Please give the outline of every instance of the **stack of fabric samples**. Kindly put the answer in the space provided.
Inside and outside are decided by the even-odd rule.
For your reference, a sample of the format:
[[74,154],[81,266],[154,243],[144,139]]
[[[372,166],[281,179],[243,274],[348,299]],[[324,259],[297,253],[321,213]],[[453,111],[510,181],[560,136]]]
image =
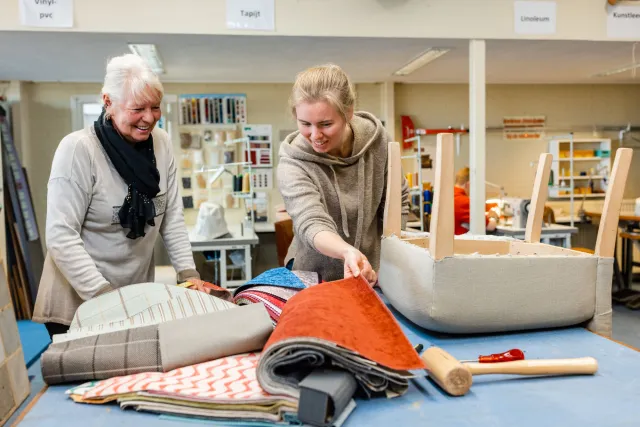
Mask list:
[[236,289],[233,300],[237,305],[245,305],[249,304],[262,303],[269,313],[274,325],[277,324],[283,309],[288,300],[299,292],[320,282],[319,275],[316,273],[303,271],[291,271],[285,268],[276,268],[265,272]]
[[[66,393],[74,402],[88,404],[105,404],[116,401],[122,410],[130,408],[135,410],[159,414],[171,419],[184,418],[201,419],[217,425],[286,426],[301,425],[297,414],[299,401],[297,397],[284,394],[276,395],[266,392],[257,381],[256,374],[260,353],[252,352],[222,358],[173,370],[165,373],[153,372],[122,376],[100,381],[92,381],[69,389]],[[331,427],[341,427],[347,417],[343,415],[327,425]]]
[[166,373],[150,372],[113,378],[101,381],[85,383],[66,392],[76,403],[103,404],[116,400],[122,409],[131,408],[140,411],[193,417],[224,421],[266,422],[272,424],[282,424],[297,423],[297,398],[285,395],[275,395],[265,392],[256,379],[256,370],[260,353],[247,353],[223,358],[173,370]]
[[154,283],[148,283],[129,286],[101,295],[82,304],[76,312],[69,333],[54,336],[54,343],[41,355],[41,368],[44,381],[48,384],[52,384],[110,378],[123,375],[147,372],[166,372],[177,368],[253,351],[260,351],[273,331],[273,324],[265,306],[258,304],[241,307],[200,291]]
[[258,368],[257,378],[264,390],[277,395],[299,396],[298,383],[316,368],[325,367],[343,369],[351,373],[358,381],[360,390],[366,396],[385,395],[392,398],[406,392],[409,379],[415,376],[410,370],[425,370],[425,365],[406,337],[390,311],[363,277],[318,284],[298,293],[289,300],[280,317],[279,322],[264,348]]

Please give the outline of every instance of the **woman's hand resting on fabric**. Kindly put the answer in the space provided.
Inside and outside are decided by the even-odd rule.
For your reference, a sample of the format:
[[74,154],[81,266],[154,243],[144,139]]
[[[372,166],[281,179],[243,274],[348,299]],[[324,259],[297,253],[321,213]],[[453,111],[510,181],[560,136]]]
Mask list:
[[344,260],[344,278],[357,277],[361,274],[369,283],[372,287],[377,281],[377,275],[365,255],[356,249],[352,247],[345,251],[343,258]]
[[204,281],[197,277],[193,277],[185,279],[185,282],[189,282],[193,285],[189,288],[203,292],[208,293],[208,289],[204,286]]

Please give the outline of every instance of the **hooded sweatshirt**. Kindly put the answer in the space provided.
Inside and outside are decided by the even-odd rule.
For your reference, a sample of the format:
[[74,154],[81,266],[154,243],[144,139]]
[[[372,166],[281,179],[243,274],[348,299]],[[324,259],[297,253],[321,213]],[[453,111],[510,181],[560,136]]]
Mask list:
[[[383,216],[386,191],[388,144],[389,138],[380,121],[368,112],[356,112],[350,122],[354,138],[351,156],[344,158],[314,151],[310,143],[298,132],[291,133],[282,143],[279,152],[279,163],[277,172],[278,184],[287,211],[293,221],[294,237],[284,263],[294,260],[293,269],[320,273],[323,280],[331,281],[343,278],[344,268],[342,260],[330,258],[317,251],[314,245],[314,236],[322,231],[329,231],[337,234],[346,242],[362,252],[368,259],[374,270],[379,270],[381,238],[383,229]],[[402,216],[404,225],[409,211],[409,193],[407,183],[403,178],[402,191],[403,195]]]

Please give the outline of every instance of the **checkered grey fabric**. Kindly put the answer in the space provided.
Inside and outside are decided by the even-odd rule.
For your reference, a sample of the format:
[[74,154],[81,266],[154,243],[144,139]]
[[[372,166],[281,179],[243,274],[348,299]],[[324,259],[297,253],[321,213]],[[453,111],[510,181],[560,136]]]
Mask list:
[[49,385],[69,382],[105,379],[118,376],[134,374],[144,372],[162,372],[162,364],[159,339],[158,324],[87,337],[65,342],[52,344],[41,357],[41,364],[43,379]]

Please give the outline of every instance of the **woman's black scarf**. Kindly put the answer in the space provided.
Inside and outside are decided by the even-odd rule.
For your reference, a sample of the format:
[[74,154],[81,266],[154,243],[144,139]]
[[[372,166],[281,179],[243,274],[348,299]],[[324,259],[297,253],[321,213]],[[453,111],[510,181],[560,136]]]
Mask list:
[[122,138],[113,125],[111,120],[105,118],[105,109],[94,124],[95,132],[113,165],[119,174],[128,185],[128,190],[118,214],[122,227],[130,229],[127,238],[134,239],[145,236],[145,225],[155,226],[154,220],[156,213],[153,199],[160,191],[159,185],[160,177],[156,164],[152,135],[144,142],[130,143]]

